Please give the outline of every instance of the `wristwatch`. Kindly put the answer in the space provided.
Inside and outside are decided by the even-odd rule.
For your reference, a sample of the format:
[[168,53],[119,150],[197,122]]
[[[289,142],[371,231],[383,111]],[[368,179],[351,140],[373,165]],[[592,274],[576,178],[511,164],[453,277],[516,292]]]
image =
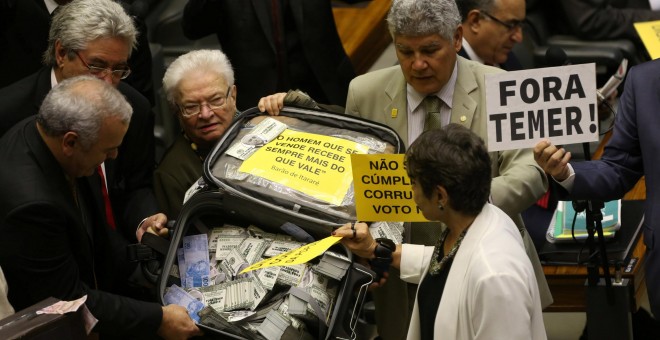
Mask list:
[[392,262],[392,255],[396,248],[395,244],[392,240],[385,238],[376,238],[376,247],[374,250],[374,258],[369,261],[370,264],[373,270],[376,272],[377,276],[376,281],[380,280],[384,273],[389,271],[389,268]]

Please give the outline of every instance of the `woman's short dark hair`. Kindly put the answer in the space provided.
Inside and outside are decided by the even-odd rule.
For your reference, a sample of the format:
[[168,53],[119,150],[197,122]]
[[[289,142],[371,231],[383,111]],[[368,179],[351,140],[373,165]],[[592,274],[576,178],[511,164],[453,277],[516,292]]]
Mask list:
[[430,199],[434,188],[439,185],[445,188],[449,196],[449,203],[452,209],[470,215],[477,215],[488,200],[490,193],[491,179],[491,161],[486,147],[482,139],[466,128],[458,124],[449,124],[441,129],[434,129],[425,132],[417,138],[407,151],[405,158],[406,169],[409,177],[420,185],[425,196]]

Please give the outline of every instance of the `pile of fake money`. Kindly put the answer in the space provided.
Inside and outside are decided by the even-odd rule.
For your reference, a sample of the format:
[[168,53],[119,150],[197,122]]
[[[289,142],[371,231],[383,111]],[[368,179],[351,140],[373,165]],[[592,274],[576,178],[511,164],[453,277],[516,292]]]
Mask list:
[[264,259],[298,248],[304,244],[296,241],[289,235],[268,233],[254,226],[245,228],[228,225],[210,230],[207,234],[188,235],[182,238],[182,247],[177,251],[178,264],[173,266],[170,272],[171,277],[178,278],[179,285],[173,284],[168,288],[164,296],[165,303],[183,305],[196,322],[230,334],[253,339],[279,340],[287,333],[286,338],[293,335],[301,339],[317,337],[321,323],[328,325],[338,293],[339,282],[350,266],[351,261],[342,247],[337,246],[327,251],[313,264],[309,263],[287,266],[273,266],[239,274],[245,268]]

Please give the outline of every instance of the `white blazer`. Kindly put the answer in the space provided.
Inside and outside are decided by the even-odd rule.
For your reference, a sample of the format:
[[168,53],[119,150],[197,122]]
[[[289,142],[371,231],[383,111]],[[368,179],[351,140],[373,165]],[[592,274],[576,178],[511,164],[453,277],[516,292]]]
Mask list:
[[[513,221],[500,209],[490,204],[486,204],[469,229],[464,238],[451,267],[436,316],[434,328],[434,339],[507,339],[534,340],[547,338],[543,321],[541,303],[537,284],[531,263],[525,252],[521,235]],[[426,274],[433,251],[433,247],[409,244],[403,244],[401,260],[401,279],[408,282],[419,284]],[[420,340],[420,325],[418,305],[416,299],[407,338],[413,340]]]
[[0,267],[0,320],[14,313],[14,310],[10,304],[7,298],[8,289],[7,284],[2,270]]

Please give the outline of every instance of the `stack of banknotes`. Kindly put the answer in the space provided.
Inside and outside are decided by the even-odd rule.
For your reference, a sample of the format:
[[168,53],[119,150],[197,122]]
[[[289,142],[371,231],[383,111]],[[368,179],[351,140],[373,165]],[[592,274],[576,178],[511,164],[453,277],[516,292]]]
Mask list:
[[173,266],[170,275],[179,279],[180,285],[172,284],[163,296],[166,304],[176,304],[186,307],[190,315],[196,322],[231,334],[253,339],[281,340],[284,334],[299,334],[302,339],[318,332],[320,323],[327,325],[332,314],[339,288],[339,281],[350,267],[350,259],[341,247],[330,248],[321,258],[304,264],[268,267],[240,274],[243,269],[264,259],[301,247],[304,243],[296,241],[288,235],[268,233],[252,225],[246,228],[229,225],[210,229],[207,234],[190,235],[183,237],[181,247],[177,252],[178,264]]

